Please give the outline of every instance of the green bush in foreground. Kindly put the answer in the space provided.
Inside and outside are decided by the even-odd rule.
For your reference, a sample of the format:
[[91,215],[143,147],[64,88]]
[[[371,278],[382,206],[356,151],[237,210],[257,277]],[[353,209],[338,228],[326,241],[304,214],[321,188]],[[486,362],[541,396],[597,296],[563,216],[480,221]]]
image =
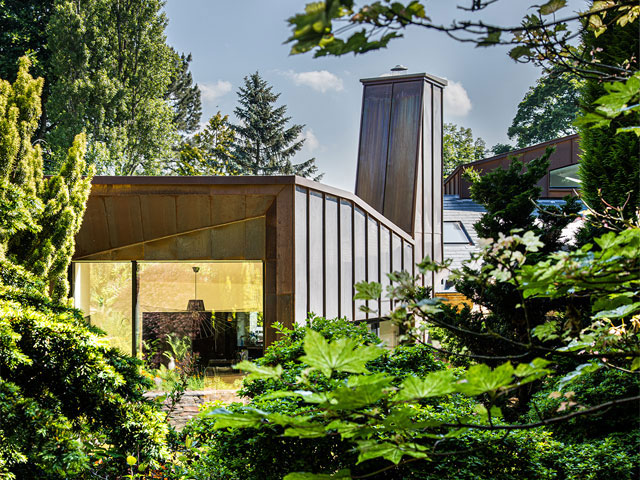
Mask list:
[[0,79],[0,477],[19,480],[46,480],[87,477],[97,461],[104,475],[110,470],[122,473],[127,454],[135,454],[144,461],[162,459],[167,453],[165,416],[143,398],[146,382],[139,372],[140,362],[109,347],[101,332],[87,326],[80,312],[67,306],[67,270],[74,248],[74,236],[79,229],[90,187],[91,170],[87,171],[84,159],[84,137],[78,136],[59,175],[42,179],[42,150],[30,142],[40,115],[40,97],[43,81],[34,79],[28,74],[29,61],[22,58],[17,80],[13,85]]

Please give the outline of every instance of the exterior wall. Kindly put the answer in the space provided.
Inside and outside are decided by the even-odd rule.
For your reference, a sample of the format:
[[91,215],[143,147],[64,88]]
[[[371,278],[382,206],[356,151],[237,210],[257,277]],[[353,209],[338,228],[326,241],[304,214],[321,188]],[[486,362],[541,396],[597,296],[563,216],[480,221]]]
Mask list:
[[[444,194],[458,195],[462,198],[470,198],[469,189],[470,184],[462,178],[462,173],[465,168],[472,167],[481,173],[488,172],[497,168],[508,168],[512,158],[516,157],[526,163],[543,155],[547,147],[554,147],[556,151],[551,155],[549,171],[578,163],[580,154],[579,143],[579,136],[575,134],[566,137],[510,152],[467,164],[457,168],[444,182]],[[537,183],[542,189],[541,198],[561,198],[574,192],[572,188],[550,188],[549,183],[549,175],[548,173]]]
[[360,308],[365,302],[352,300],[355,293],[354,284],[361,281],[379,281],[385,289],[389,282],[386,274],[398,270],[414,271],[414,239],[360,199],[349,193],[303,179],[297,179],[294,203],[295,218],[293,224],[295,229],[293,247],[295,254],[295,321],[304,324],[308,312],[329,318],[341,317],[350,320],[373,321],[389,313],[392,307],[389,301],[369,302],[368,307],[376,312],[363,313]]

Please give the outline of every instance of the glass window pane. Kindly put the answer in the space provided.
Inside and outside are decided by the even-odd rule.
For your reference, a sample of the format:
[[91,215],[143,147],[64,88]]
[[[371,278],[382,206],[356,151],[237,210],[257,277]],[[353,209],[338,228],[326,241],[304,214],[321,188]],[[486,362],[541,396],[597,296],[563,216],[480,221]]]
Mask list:
[[295,202],[295,222],[294,226],[295,230],[295,321],[299,323],[304,322],[307,316],[307,246],[307,190],[300,187],[296,187]]
[[325,260],[325,293],[326,297],[325,302],[326,311],[324,315],[328,318],[334,318],[338,317],[338,243],[338,206],[337,197],[325,196],[325,239],[326,243]]
[[472,241],[461,222],[457,221],[448,221],[443,223],[444,229],[443,236],[444,234],[444,242],[448,244],[454,244],[459,243],[468,244],[472,243]]
[[84,312],[85,318],[88,322],[104,331],[107,335],[109,344],[128,354],[132,354],[132,262],[121,262],[93,263],[74,263],[74,306]]
[[352,251],[352,219],[353,209],[351,203],[345,200],[341,200],[340,205],[340,235],[341,267],[340,271],[341,279],[341,309],[340,316],[352,320],[353,318],[353,274],[352,270],[353,266]]
[[235,363],[241,354],[250,356],[253,351],[262,351],[263,339],[263,263],[259,261],[231,261],[227,262],[142,262],[138,263],[139,275],[139,302],[142,315],[142,328],[145,354],[150,361],[157,363],[167,363],[168,359],[162,352],[171,352],[171,343],[188,343],[198,363],[203,367]]
[[581,183],[578,174],[578,164],[575,164],[549,171],[549,186],[552,188],[579,188]]
[[309,263],[310,273],[309,277],[310,299],[309,311],[321,316],[324,315],[323,308],[323,203],[323,199],[321,194],[317,192],[311,191],[309,199]]

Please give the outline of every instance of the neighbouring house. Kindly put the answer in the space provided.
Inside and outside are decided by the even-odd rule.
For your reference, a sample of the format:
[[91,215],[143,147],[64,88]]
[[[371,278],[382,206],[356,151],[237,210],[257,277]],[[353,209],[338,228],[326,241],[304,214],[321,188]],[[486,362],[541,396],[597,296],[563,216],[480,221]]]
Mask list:
[[[241,358],[254,358],[278,338],[276,322],[286,326],[305,322],[309,311],[322,316],[366,322],[390,345],[396,344],[396,327],[382,320],[394,306],[387,301],[369,302],[374,314],[361,311],[362,301],[353,301],[355,283],[366,280],[388,284],[387,273],[401,269],[413,273],[415,263],[427,255],[436,260],[443,260],[442,106],[445,81],[431,75],[402,73],[363,80],[363,99],[355,194],[295,176],[233,177],[94,177],[82,228],[77,236],[71,275],[74,304],[84,312],[88,322],[104,330],[113,344],[135,355],[163,350],[170,335],[189,339],[203,366],[229,365]],[[432,274],[420,279],[425,286],[438,286],[441,280]]]
[[[562,198],[575,193],[579,186],[578,174],[579,150],[579,136],[575,134],[459,166],[444,180],[443,194],[443,246],[445,259],[452,259],[452,268],[460,268],[462,263],[470,258],[471,254],[478,251],[478,238],[473,225],[479,221],[485,211],[483,207],[471,200],[469,190],[470,184],[461,176],[465,169],[472,167],[482,175],[498,168],[507,168],[514,157],[526,163],[543,155],[547,147],[553,147],[555,151],[551,154],[548,173],[538,183],[541,193],[538,203],[541,207],[563,204]],[[435,291],[455,300],[451,294],[454,290],[453,285],[444,276]]]

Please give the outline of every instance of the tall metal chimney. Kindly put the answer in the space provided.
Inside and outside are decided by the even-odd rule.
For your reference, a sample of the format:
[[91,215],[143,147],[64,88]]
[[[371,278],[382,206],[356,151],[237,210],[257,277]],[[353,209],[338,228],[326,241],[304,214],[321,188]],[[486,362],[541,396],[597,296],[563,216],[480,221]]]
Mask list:
[[[408,74],[405,67],[398,65],[392,69],[391,74],[361,80],[364,87],[355,193],[390,220],[415,238],[415,260],[420,261],[425,255],[435,260],[442,260],[442,117],[443,90],[448,81],[425,73]],[[424,279],[425,285],[433,285],[435,280],[433,275]]]

